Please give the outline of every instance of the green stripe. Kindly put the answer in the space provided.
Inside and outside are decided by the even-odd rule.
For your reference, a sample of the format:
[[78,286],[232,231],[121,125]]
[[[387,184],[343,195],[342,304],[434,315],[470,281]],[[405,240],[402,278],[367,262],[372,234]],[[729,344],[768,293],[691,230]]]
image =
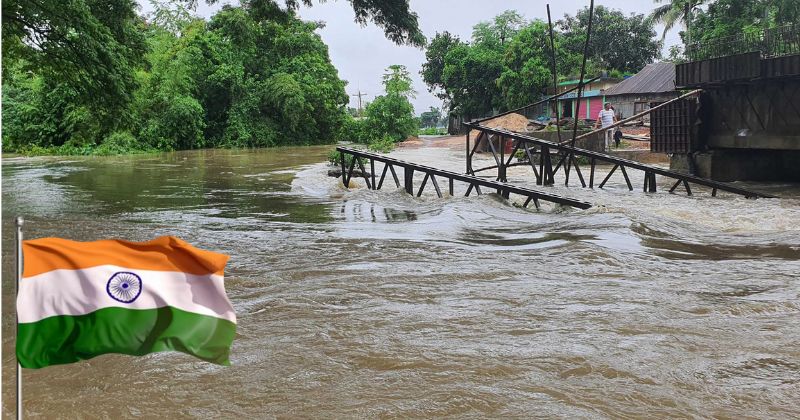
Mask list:
[[153,352],[168,351],[177,351],[189,354],[209,362],[230,366],[229,358],[230,348],[235,335],[236,325],[227,320],[185,311],[171,307],[141,310],[112,307],[98,310],[89,314],[77,316],[54,316],[32,323],[18,323],[17,358],[23,368],[39,368],[51,365],[71,363],[109,353],[117,353],[138,356]]

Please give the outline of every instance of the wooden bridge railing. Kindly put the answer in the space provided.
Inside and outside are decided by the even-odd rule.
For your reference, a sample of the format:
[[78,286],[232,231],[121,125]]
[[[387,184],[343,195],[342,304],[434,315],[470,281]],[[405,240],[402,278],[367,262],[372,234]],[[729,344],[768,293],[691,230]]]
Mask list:
[[[645,171],[643,191],[648,192],[656,192],[656,175],[676,180],[669,192],[674,192],[682,183],[688,195],[692,195],[690,183],[712,188],[712,196],[716,196],[718,190],[740,195],[749,198],[776,198],[774,196],[737,187],[729,184],[678,172],[606,154],[552,142],[498,128],[492,128],[470,122],[468,126],[480,133],[476,139],[474,146],[470,147],[470,135],[466,136],[466,151],[467,155],[466,172],[472,175],[479,172],[494,169],[498,170],[497,180],[503,182],[507,181],[506,170],[510,167],[529,164],[533,170],[538,185],[551,185],[555,182],[554,178],[563,164],[565,177],[565,185],[569,185],[570,173],[573,166],[583,187],[587,186],[576,157],[587,158],[590,166],[589,187],[594,188],[595,169],[597,162],[615,165],[599,185],[601,189],[619,168],[630,191],[634,190],[625,168]],[[496,165],[476,169],[472,168],[473,158],[481,141],[487,141]],[[503,141],[498,141],[500,151],[494,145],[492,139],[513,139],[514,147],[507,159],[504,152]],[[522,149],[529,161],[512,163],[514,155]],[[552,152],[559,152],[556,165],[552,164]],[[534,154],[540,156],[538,168],[533,159]]]
[[[414,195],[414,172],[420,172],[425,174],[416,195],[421,196],[429,180],[439,198],[444,196],[436,177],[447,180],[449,196],[454,196],[454,183],[459,182],[469,184],[465,196],[469,196],[474,191],[478,194],[482,194],[481,186],[495,191],[504,198],[509,198],[510,194],[516,194],[527,198],[522,207],[527,207],[532,201],[536,208],[540,209],[540,201],[550,202],[561,205],[584,209],[591,208],[591,203],[509,184],[505,182],[494,181],[408,162],[372,153],[345,147],[336,147],[341,154],[340,161],[342,172],[342,180],[344,185],[349,185],[357,164],[368,189],[380,190],[390,173],[397,188],[403,187],[408,194]],[[403,182],[401,183],[395,168],[403,168]],[[379,176],[375,166],[376,161],[384,164]],[[352,156],[349,166],[344,155]],[[368,171],[362,159],[370,162]]]

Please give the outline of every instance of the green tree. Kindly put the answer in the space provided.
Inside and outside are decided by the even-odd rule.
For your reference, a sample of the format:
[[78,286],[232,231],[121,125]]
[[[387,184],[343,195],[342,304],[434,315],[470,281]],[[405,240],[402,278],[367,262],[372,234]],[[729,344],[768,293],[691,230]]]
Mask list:
[[60,85],[25,70],[26,64],[22,61],[14,63],[4,62],[4,79],[2,95],[3,109],[3,150],[25,149],[31,146],[48,147],[65,145],[74,135],[77,143],[84,144],[97,135],[100,128],[98,122],[86,106],[75,104],[77,94],[69,85]]
[[135,13],[136,2],[129,0],[74,0],[66,2],[54,0],[20,0],[2,2],[2,23],[4,59],[4,71],[7,63],[22,59],[26,70],[43,77],[51,83],[64,87],[70,91],[69,102],[76,106],[91,106],[94,118],[102,120],[103,124],[112,128],[124,122],[126,113],[122,112],[131,99],[135,88],[134,68],[139,65],[145,48],[143,36],[140,30],[141,21]]
[[699,10],[701,5],[707,0],[653,0],[658,4],[665,3],[655,8],[651,13],[649,17],[654,23],[663,23],[665,27],[662,33],[662,42],[666,36],[666,33],[670,30],[677,24],[683,23],[687,28],[692,22],[694,13]]
[[[800,2],[794,0],[653,0],[658,4],[665,3],[655,8],[649,17],[655,22],[665,24],[665,29],[663,35],[677,24],[682,23],[685,29],[679,33],[685,46],[703,46],[704,41],[721,37],[734,36],[742,34],[755,34],[765,28],[773,26],[780,26],[800,22]],[[699,7],[703,5],[708,7]],[[691,56],[691,47],[689,51]]]
[[775,0],[771,1],[757,0],[717,0],[710,3],[705,10],[698,10],[693,16],[692,24],[684,39],[686,46],[696,42],[701,45],[706,41],[716,38],[749,34],[757,36],[764,28],[800,22],[800,4],[796,1]]
[[770,18],[774,21],[776,25],[785,25],[800,22],[800,3],[796,0],[773,0],[772,2],[768,3],[769,9]]
[[173,150],[206,147],[252,147],[291,144],[329,143],[338,140],[347,117],[345,85],[330,61],[327,48],[315,31],[318,24],[299,21],[291,11],[226,6],[209,21],[161,11],[168,18],[137,27],[146,43],[140,66],[130,67],[132,92],[113,123],[97,117],[99,112],[108,112],[107,108],[85,105],[82,97],[85,93],[60,80],[47,77],[49,73],[22,58],[4,59],[3,95],[5,118],[3,122],[3,146],[5,150],[21,150],[28,146],[92,148],[107,140],[114,144],[103,151],[120,150],[138,141],[141,149]]
[[425,128],[436,127],[439,123],[442,118],[442,113],[440,109],[436,107],[430,107],[429,111],[421,113],[420,118],[420,125]]
[[435,94],[438,98],[449,102],[453,99],[448,95],[443,79],[443,75],[445,64],[445,58],[452,49],[458,46],[463,46],[464,44],[457,36],[451,35],[449,32],[438,33],[431,41],[426,50],[426,62],[423,64],[421,73],[423,80],[428,86],[430,92]]
[[[355,12],[354,21],[363,26],[370,22],[383,29],[386,37],[397,44],[406,44],[419,47],[425,46],[426,39],[419,28],[418,15],[410,9],[409,0],[348,0]],[[274,0],[242,0],[242,4],[247,8],[274,13],[279,11],[278,3]],[[315,3],[311,0],[285,0],[286,11],[295,12],[300,5],[311,6]],[[214,4],[219,0],[206,0],[210,4]],[[187,0],[191,4],[196,4],[196,0]]]
[[[239,7],[225,6],[208,22],[193,16],[198,0],[151,0],[154,11],[145,17],[136,16],[134,0],[23,0],[2,2],[3,29],[3,149],[18,150],[42,147],[109,153],[129,149],[186,149],[202,147],[243,147],[336,142],[347,122],[345,85],[330,61],[327,47],[316,32],[321,24],[300,21],[294,12],[300,4],[312,5],[312,0],[242,0]],[[387,37],[400,44],[422,46],[426,42],[407,0],[350,0],[358,24],[374,23],[383,29]],[[401,77],[389,80],[390,99],[414,93]],[[385,103],[383,107],[396,113],[395,105],[411,106],[405,98],[405,104]],[[413,119],[413,107],[407,113]]]
[[[488,22],[482,22],[475,26],[472,39],[468,44],[447,33],[437,34],[426,52],[426,62],[421,73],[430,90],[444,100],[451,113],[470,119],[525,105],[539,99],[552,82],[551,57],[548,25],[538,19],[529,23],[516,12],[507,11]],[[557,71],[560,76],[572,75],[580,66],[582,51],[576,52],[571,46],[576,45],[580,38],[555,31],[554,35],[557,60]],[[599,66],[590,61],[589,73],[598,73]],[[581,22],[574,18],[574,33]]]
[[497,88],[496,81],[501,75],[503,68],[502,62],[503,56],[502,51],[479,46],[462,45],[454,48],[446,55],[443,73],[443,83],[447,87],[446,91],[452,99],[451,110],[468,118],[472,118],[490,114],[494,109],[503,106],[502,96]]
[[387,72],[383,76],[383,83],[386,94],[393,94],[409,98],[414,98],[416,94],[413,88],[413,83],[410,74],[405,66],[401,65],[392,65],[387,68]]
[[376,97],[367,107],[365,111],[364,130],[370,142],[386,139],[396,142],[405,140],[408,136],[417,133],[418,122],[414,115],[414,109],[409,100],[414,94],[411,77],[405,66],[399,65],[391,65],[383,77],[383,83],[386,95]]
[[[545,88],[552,83],[552,75],[550,59],[550,49],[548,25],[540,20],[536,20],[521,30],[507,45],[503,59],[503,70],[497,81],[497,86],[501,91],[507,108],[517,108],[533,102],[540,97]],[[565,54],[559,54],[559,61],[564,64],[570,61]]]
[[280,144],[307,144],[331,142],[335,140],[346,118],[345,106],[348,100],[344,89],[345,85],[330,62],[327,48],[316,32],[317,24],[299,21],[293,13],[274,10],[268,13],[259,9],[224,7],[208,24],[209,32],[193,43],[199,50],[196,79],[201,102],[206,110],[209,124],[206,134],[212,144],[228,146],[270,146]]
[[491,49],[501,49],[505,42],[513,38],[526,23],[525,19],[517,12],[512,10],[507,10],[496,16],[492,21],[480,22],[474,26],[472,34],[472,41],[474,45],[481,46]]
[[150,22],[157,27],[178,35],[183,28],[188,25],[197,18],[194,14],[196,3],[189,3],[179,0],[149,0],[150,4],[153,9],[148,16]]
[[666,61],[678,64],[686,62],[686,58],[684,54],[684,51],[682,47],[678,45],[670,45],[668,56],[666,57]]
[[[602,6],[597,6],[594,11],[592,31],[588,54],[592,62],[604,70],[618,70],[622,72],[637,72],[660,56],[661,43],[655,39],[656,34],[653,28],[653,22],[640,14],[632,14],[626,17],[620,10],[611,10]],[[564,46],[574,54],[582,54],[585,42],[589,18],[589,8],[583,8],[573,17],[567,14],[558,24],[565,37]]]

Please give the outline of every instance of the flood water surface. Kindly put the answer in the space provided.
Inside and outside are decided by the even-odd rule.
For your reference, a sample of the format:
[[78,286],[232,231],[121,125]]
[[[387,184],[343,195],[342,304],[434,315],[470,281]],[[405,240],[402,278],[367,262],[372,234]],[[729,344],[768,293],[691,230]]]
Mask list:
[[[789,185],[755,186],[784,198],[751,200],[725,195],[719,198],[631,192],[619,180],[600,191],[558,185],[547,190],[596,204],[586,211],[545,206],[542,211],[528,210],[491,195],[437,199],[431,191],[415,199],[394,188],[345,190],[337,179],[326,177],[329,146],[248,151],[196,151],[157,155],[98,158],[3,158],[3,415],[14,414],[13,217],[25,216],[27,238],[57,236],[77,240],[116,238],[145,241],[161,235],[176,235],[197,246],[231,255],[225,283],[239,320],[230,368],[208,364],[179,353],[160,353],[138,358],[110,354],[76,364],[25,371],[25,409],[30,418],[195,417],[222,418],[529,417],[728,417],[790,418],[800,416],[800,188]],[[398,158],[463,172],[463,153],[437,147],[394,151]],[[532,176],[521,167],[510,173],[513,182],[535,187]]]

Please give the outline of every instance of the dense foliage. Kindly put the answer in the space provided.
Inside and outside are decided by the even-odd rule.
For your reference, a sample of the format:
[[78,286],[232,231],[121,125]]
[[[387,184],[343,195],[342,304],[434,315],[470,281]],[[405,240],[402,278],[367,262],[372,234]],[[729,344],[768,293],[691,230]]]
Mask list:
[[690,16],[691,41],[702,42],[716,38],[758,32],[765,28],[800,23],[800,3],[796,0],[717,0],[709,3],[707,8],[698,10]]
[[[481,22],[474,27],[471,41],[465,42],[446,32],[437,34],[430,42],[421,74],[430,91],[445,101],[451,111],[468,119],[522,106],[537,100],[552,83],[551,49],[548,24],[540,20],[527,21],[515,11],[506,11],[489,22]],[[654,37],[653,24],[642,15],[625,16],[622,12],[598,6],[595,10],[593,33],[589,50],[588,74],[598,74],[601,70],[619,74],[635,72],[659,56],[660,44]],[[562,78],[576,78],[579,73],[588,20],[588,9],[583,9],[574,17],[568,15],[554,25],[554,41],[557,59],[557,73]]]
[[117,119],[119,111],[127,105],[135,88],[134,69],[142,64],[141,58],[145,50],[145,41],[140,20],[134,11],[135,2],[131,0],[78,0],[66,2],[44,0],[40,1],[15,1],[2,3],[2,39],[4,71],[33,72],[47,81],[45,90],[60,89],[59,99],[76,107],[90,105],[104,124],[113,124]]
[[[665,24],[664,36],[669,29],[679,24],[685,29],[680,32],[684,45],[693,44],[700,46],[710,43],[720,43],[719,38],[747,35],[752,36],[766,28],[800,23],[800,2],[794,0],[653,0],[657,5],[649,17],[652,21]],[[682,55],[685,48],[676,47],[670,50],[670,58],[674,61],[682,61],[687,58]]]
[[[285,8],[271,0],[243,0],[240,7],[224,6],[209,22],[192,16],[192,1],[178,0],[163,2],[153,1],[154,12],[146,18],[135,14],[136,3],[130,0],[74,0],[64,3],[53,0],[3,2],[3,149],[7,151],[65,153],[114,153],[141,150],[171,150],[210,147],[258,147],[288,144],[331,143],[347,135],[352,118],[347,114],[345,86],[330,61],[327,47],[316,32],[319,24],[300,21],[295,15],[296,1],[285,2]],[[420,46],[424,41],[407,0],[381,1],[350,1],[360,24],[370,20],[384,28],[388,37],[397,42]],[[370,136],[395,138],[410,125],[416,128],[409,102],[403,103],[387,92],[387,97],[371,105],[374,115],[410,114],[411,121],[370,118]]]
[[[418,16],[410,9],[409,0],[348,0],[355,13],[354,21],[362,26],[370,22],[383,29],[387,38],[399,44],[406,44],[420,47],[425,45],[425,38],[418,27]],[[301,3],[307,6],[311,6],[315,3],[311,0],[284,0],[283,2],[289,10],[296,10]],[[255,8],[275,8],[275,0],[247,0]],[[210,3],[215,3],[219,0],[206,0]],[[326,0],[318,0],[322,3]]]
[[[594,8],[593,24],[588,53],[589,60],[597,69],[610,71],[615,70],[622,72],[636,73],[660,55],[661,45],[655,38],[657,34],[653,28],[653,23],[645,18],[643,14],[631,14],[627,16],[618,10],[611,10],[601,5]],[[575,17],[565,16],[563,20],[559,21],[559,26],[564,35],[565,48],[574,54],[582,54],[585,42],[589,18],[589,11],[587,7],[577,13]]]

